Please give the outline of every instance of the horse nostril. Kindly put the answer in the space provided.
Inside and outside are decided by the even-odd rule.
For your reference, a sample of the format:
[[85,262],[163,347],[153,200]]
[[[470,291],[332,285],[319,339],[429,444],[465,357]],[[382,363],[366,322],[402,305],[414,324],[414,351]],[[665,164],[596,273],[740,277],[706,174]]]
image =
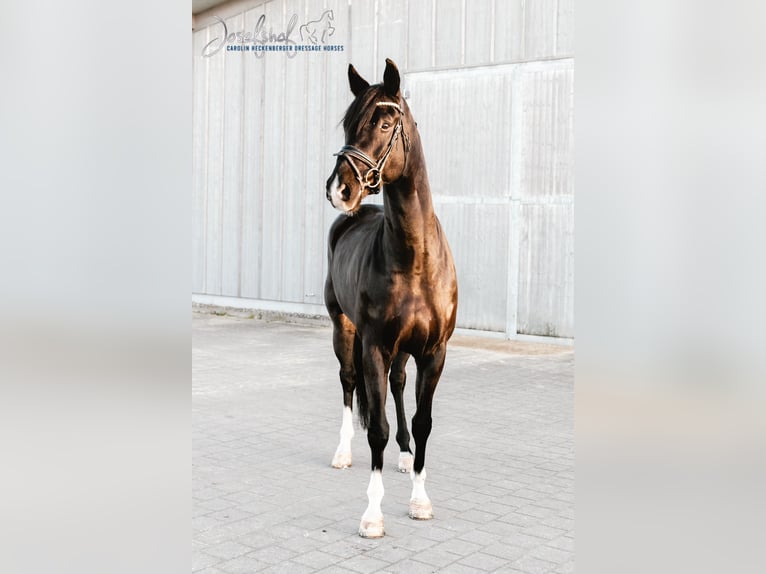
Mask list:
[[342,185],[339,191],[341,197],[343,201],[347,201],[350,197],[350,190],[347,185]]

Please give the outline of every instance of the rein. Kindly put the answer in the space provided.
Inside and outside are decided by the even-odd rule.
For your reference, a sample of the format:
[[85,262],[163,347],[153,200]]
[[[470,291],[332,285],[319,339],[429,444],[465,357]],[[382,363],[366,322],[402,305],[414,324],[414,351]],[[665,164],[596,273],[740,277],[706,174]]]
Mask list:
[[[376,107],[394,107],[400,114],[387,148],[377,162],[361,150],[351,145],[345,145],[333,156],[342,157],[348,161],[362,189],[368,188],[370,193],[375,194],[381,192],[382,172],[398,138],[401,132],[404,143],[405,151],[405,167],[409,143],[407,135],[403,131],[403,120],[404,112],[396,102],[377,102]],[[351,158],[355,158],[367,165],[370,169],[363,176]]]

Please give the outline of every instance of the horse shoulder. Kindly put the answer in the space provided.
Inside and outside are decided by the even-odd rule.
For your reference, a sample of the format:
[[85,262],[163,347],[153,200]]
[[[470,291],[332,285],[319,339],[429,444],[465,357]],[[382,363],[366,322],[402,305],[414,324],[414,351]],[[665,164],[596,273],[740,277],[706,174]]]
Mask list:
[[364,209],[367,208],[377,208],[378,206],[371,205],[369,206],[364,206],[353,216],[339,215],[332,224],[328,233],[328,247],[330,254],[334,251],[338,242],[351,230],[362,227],[363,228],[374,225],[372,221],[379,209]]

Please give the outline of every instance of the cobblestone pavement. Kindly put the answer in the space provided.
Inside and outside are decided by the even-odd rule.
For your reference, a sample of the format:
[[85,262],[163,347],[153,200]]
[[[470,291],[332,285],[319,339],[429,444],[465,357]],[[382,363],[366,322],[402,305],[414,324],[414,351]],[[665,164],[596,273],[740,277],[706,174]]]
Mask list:
[[[296,325],[193,313],[193,476],[192,571],[202,573],[303,572],[481,572],[566,573],[574,571],[573,371],[574,355],[571,348],[502,342],[457,336],[449,346],[446,367],[434,399],[433,430],[428,444],[426,488],[435,508],[433,521],[412,521],[407,515],[411,483],[408,475],[397,472],[397,450],[392,397],[387,402],[392,434],[385,454],[383,511],[387,536],[376,540],[361,539],[356,533],[366,502],[370,455],[365,436],[356,425],[352,469],[338,470],[329,467],[338,441],[342,410],[342,395],[329,327]],[[406,394],[408,420],[414,412],[414,361],[410,361]]]

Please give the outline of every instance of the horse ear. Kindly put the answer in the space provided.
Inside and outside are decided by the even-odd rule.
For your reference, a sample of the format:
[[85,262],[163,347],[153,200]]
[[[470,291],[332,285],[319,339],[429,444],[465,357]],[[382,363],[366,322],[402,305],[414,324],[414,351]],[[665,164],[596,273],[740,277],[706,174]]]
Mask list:
[[386,59],[386,67],[384,73],[384,89],[387,94],[393,97],[399,97],[400,81],[400,75],[397,67],[393,61],[389,59]]
[[349,64],[348,71],[348,76],[349,80],[350,88],[355,97],[357,96],[369,87],[369,83],[361,77],[357,71],[352,64]]

